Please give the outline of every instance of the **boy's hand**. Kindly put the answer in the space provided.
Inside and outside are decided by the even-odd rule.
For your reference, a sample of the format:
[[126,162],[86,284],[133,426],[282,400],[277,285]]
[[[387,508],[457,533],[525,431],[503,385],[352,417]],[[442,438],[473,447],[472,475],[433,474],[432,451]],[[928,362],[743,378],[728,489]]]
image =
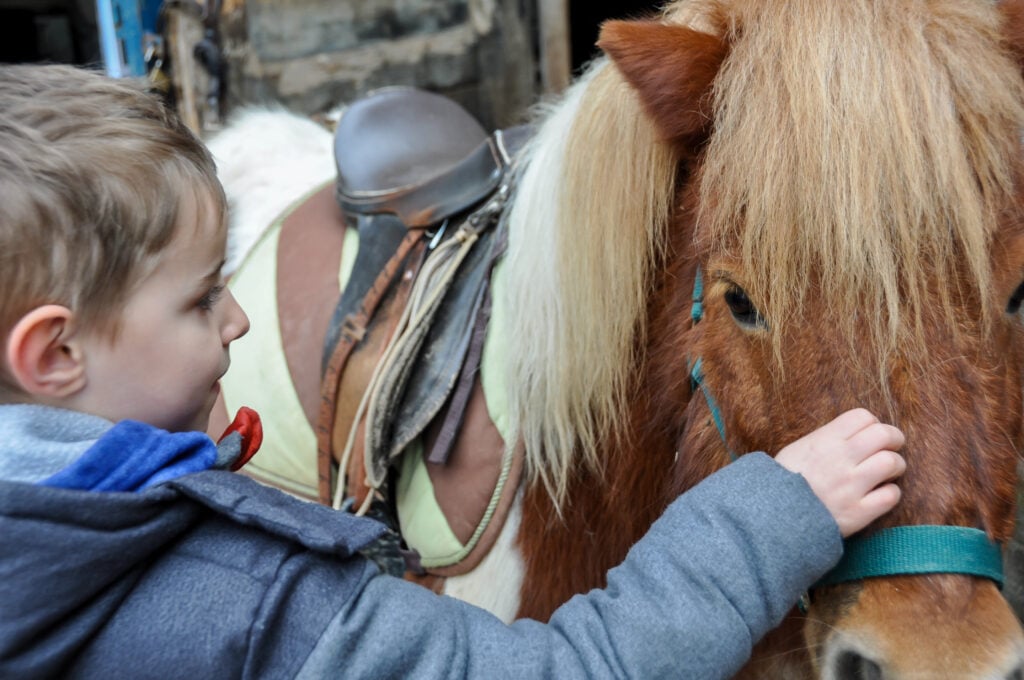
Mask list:
[[898,428],[878,422],[875,416],[865,409],[855,409],[842,414],[827,424],[782,449],[774,458],[788,470],[802,475],[835,519],[844,538],[851,535],[894,507],[901,497],[900,489],[892,481],[906,470],[906,462],[896,451],[904,445],[904,435]]

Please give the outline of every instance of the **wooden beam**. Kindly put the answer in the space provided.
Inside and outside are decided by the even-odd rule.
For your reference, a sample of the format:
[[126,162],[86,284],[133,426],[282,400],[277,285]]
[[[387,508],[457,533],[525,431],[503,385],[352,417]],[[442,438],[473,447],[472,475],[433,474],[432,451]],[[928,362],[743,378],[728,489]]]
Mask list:
[[540,32],[540,66],[542,85],[545,93],[559,93],[569,85],[571,78],[571,55],[568,0],[538,0]]

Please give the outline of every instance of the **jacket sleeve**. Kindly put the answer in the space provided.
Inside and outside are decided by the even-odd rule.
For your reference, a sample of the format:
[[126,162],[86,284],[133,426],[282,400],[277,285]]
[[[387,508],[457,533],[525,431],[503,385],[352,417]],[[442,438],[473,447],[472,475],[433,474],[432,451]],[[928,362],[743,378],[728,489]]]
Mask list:
[[764,454],[748,454],[677,499],[629,553],[624,563],[609,572],[607,588],[576,596],[557,610],[548,624],[523,619],[508,626],[481,609],[391,577],[368,577],[362,590],[337,613],[303,668],[300,677],[386,678],[391,677],[442,678],[464,677],[555,678],[652,677],[716,678],[732,676],[748,658],[753,644],[780,621],[805,590],[837,562],[843,548],[837,525],[801,476],[788,472]]

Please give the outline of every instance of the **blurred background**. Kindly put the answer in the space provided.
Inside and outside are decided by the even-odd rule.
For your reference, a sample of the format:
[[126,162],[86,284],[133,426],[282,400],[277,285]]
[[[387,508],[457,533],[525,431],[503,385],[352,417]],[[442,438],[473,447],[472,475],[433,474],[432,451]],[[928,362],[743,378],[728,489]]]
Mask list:
[[0,0],[0,62],[61,62],[96,67],[118,77],[145,77],[171,101],[192,128],[201,133],[217,130],[235,106],[275,102],[315,117],[372,89],[390,85],[413,85],[450,96],[479,118],[486,129],[521,123],[529,106],[546,94],[560,92],[594,53],[600,23],[607,18],[638,17],[654,12],[661,3],[632,1],[586,2],[582,0]]

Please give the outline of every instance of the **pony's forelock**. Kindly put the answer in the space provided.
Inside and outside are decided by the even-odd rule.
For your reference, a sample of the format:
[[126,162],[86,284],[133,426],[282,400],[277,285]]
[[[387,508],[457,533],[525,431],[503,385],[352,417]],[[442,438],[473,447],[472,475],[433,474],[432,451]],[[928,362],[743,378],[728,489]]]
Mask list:
[[[925,350],[921,321],[924,305],[939,303],[950,313],[957,300],[974,299],[983,305],[983,321],[996,313],[984,307],[990,282],[989,242],[1013,192],[1024,114],[1021,78],[1015,62],[1000,47],[1000,17],[993,3],[955,3],[942,0],[911,0],[895,3],[866,0],[770,2],[739,0],[731,5],[726,36],[732,49],[714,85],[715,126],[703,168],[698,233],[707,252],[738,262],[743,284],[770,322],[777,343],[813,287],[828,291],[831,310],[853,339],[855,323],[867,325],[880,368],[898,347]],[[679,12],[690,11],[701,2],[677,4]]]

